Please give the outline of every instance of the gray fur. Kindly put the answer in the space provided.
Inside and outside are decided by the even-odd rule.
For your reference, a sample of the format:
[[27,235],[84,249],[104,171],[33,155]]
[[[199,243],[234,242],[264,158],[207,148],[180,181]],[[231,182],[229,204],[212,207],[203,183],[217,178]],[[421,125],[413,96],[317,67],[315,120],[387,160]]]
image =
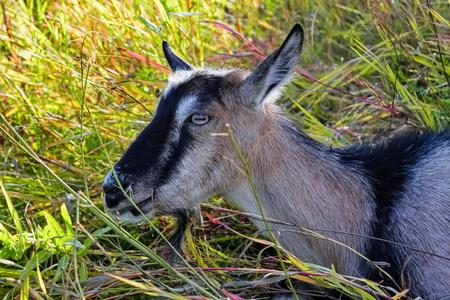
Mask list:
[[[305,234],[299,227],[318,229],[318,233],[340,242],[373,259],[387,260],[398,277],[394,278],[399,289],[410,288],[412,296],[427,299],[445,299],[450,293],[450,132],[414,134],[410,137],[391,140],[380,146],[363,145],[339,149],[332,149],[313,140],[305,134],[273,103],[300,57],[303,32],[299,24],[292,31],[282,46],[251,73],[245,70],[195,69],[176,56],[166,45],[165,52],[175,73],[157,110],[153,121],[116,165],[115,170],[124,189],[132,191],[133,199],[148,217],[166,214],[185,217],[186,212],[210,197],[221,194],[248,213],[260,215],[253,193],[236,152],[226,133],[228,123],[238,144],[246,159],[266,217],[298,226],[270,223],[282,247],[304,261],[334,268],[342,274],[379,280],[378,272],[353,252],[333,242]],[[111,172],[105,180],[105,203],[110,213],[135,223],[143,220],[117,189]],[[190,114],[207,114],[211,119],[206,125],[198,126],[189,122]],[[405,247],[374,241],[365,237],[374,236],[405,245]],[[252,220],[263,233],[267,229],[259,219]],[[192,92],[192,87],[200,80],[205,83]],[[144,169],[145,173],[136,175],[136,168]],[[134,153],[143,160],[135,162]],[[157,158],[152,156],[152,151],[159,153]],[[406,278],[403,286],[399,277]],[[177,110],[169,113],[167,107]],[[167,136],[162,142],[160,136]]]

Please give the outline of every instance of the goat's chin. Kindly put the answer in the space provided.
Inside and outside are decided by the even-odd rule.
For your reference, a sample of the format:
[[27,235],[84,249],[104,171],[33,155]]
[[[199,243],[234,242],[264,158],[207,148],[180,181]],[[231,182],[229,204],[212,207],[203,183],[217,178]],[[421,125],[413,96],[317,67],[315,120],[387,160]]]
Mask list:
[[151,209],[148,211],[142,211],[137,214],[137,215],[131,211],[133,210],[122,211],[120,212],[116,210],[108,210],[108,213],[110,217],[116,220],[118,220],[122,222],[136,224],[145,221],[145,216],[148,220],[158,215],[154,213]]
[[[139,216],[132,216],[120,217],[121,221],[123,218],[123,221],[128,223],[135,224],[142,223],[146,221],[145,217],[141,215]],[[155,216],[152,214],[145,214],[146,218],[149,219],[153,218]]]
[[118,210],[107,210],[110,217],[121,222],[135,224],[143,222],[147,219],[164,216],[170,216],[183,221],[181,222],[186,222],[187,217],[191,209],[184,207],[166,207],[163,209],[158,209],[159,206],[150,204],[151,205],[140,205],[140,211],[137,211],[134,206],[131,205],[125,208]]

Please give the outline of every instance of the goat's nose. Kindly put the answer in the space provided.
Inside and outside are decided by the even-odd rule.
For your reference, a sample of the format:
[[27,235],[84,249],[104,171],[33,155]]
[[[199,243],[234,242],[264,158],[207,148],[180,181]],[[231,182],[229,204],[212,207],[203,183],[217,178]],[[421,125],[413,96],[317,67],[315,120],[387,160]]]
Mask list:
[[108,209],[112,209],[119,205],[125,198],[124,194],[122,192],[119,188],[115,187],[109,187],[105,188],[104,186],[105,196],[105,202],[106,206]]
[[[103,189],[105,193],[105,202],[106,206],[108,209],[112,209],[119,205],[125,198],[125,196],[120,188],[118,187],[119,185],[114,176],[111,172],[110,172],[105,179],[104,183],[103,184]],[[125,191],[128,187],[128,184],[124,182],[121,181],[120,184]]]

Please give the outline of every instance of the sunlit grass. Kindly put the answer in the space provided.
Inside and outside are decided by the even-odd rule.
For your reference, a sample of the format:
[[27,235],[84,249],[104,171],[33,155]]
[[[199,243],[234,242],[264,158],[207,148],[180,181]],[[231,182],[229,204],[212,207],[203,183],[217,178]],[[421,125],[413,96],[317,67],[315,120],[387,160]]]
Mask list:
[[[173,219],[151,219],[152,224],[139,227],[119,224],[103,213],[101,185],[104,177],[138,133],[151,119],[151,114],[166,85],[168,70],[161,49],[162,40],[167,40],[178,54],[197,66],[232,67],[252,67],[279,45],[291,27],[298,21],[306,30],[303,57],[295,81],[286,88],[286,95],[279,101],[312,137],[332,145],[343,145],[360,140],[378,140],[410,127],[440,130],[449,127],[450,94],[449,90],[450,66],[449,4],[414,1],[294,1],[157,1],[3,1],[0,37],[0,110],[2,121],[0,127],[0,243],[0,293],[3,299],[24,298],[112,298],[122,295],[164,297],[178,299],[200,295],[212,298],[227,297],[267,297],[275,282],[285,275],[271,243],[258,238],[247,216],[229,207],[225,199],[215,198],[201,208],[201,220],[192,217],[184,245],[184,257],[190,265],[169,266],[165,261],[167,246],[159,232],[168,237],[173,227]],[[375,299],[368,290],[373,289],[379,298],[396,293],[369,282],[355,281],[319,267],[307,265],[284,252],[283,257],[289,277],[329,287],[337,287],[349,294]],[[403,287],[393,287],[400,293]]]

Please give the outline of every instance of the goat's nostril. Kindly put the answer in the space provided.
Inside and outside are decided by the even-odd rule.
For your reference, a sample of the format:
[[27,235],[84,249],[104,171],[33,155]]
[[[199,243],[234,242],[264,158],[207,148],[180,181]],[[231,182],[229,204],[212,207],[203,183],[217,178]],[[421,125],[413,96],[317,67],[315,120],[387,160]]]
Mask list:
[[135,216],[140,216],[141,214],[142,213],[135,208],[134,207],[131,211],[132,215]]
[[118,189],[114,186],[110,186],[105,184],[103,185],[103,189],[105,193],[106,194],[113,193],[115,188],[116,189]]
[[107,208],[113,208],[117,206],[121,202],[126,198],[120,189],[116,187],[104,187],[105,195],[105,201]]

